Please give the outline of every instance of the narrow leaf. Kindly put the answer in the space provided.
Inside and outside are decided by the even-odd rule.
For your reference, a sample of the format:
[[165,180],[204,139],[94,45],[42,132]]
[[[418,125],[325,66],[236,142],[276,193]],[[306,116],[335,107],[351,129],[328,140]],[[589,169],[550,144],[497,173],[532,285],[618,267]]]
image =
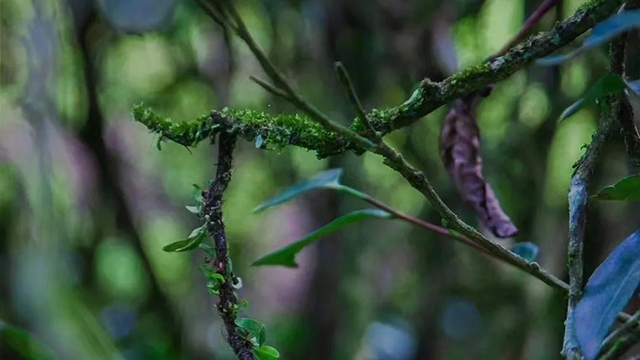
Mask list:
[[581,53],[582,49],[583,48],[579,48],[564,54],[554,55],[548,56],[537,60],[535,63],[540,66],[555,66],[561,64],[570,59]]
[[[28,332],[15,326],[0,321],[0,350],[10,349],[9,355],[13,352],[18,358],[26,360],[50,360],[54,358],[50,350],[45,347],[42,343]],[[0,353],[4,353],[4,351],[0,351]]]
[[258,212],[273,206],[283,203],[292,199],[311,190],[321,188],[333,188],[339,186],[339,181],[342,173],[342,169],[329,169],[331,170],[324,171],[307,180],[298,183],[260,205],[253,210],[254,212]]
[[616,183],[616,184],[605,187],[598,192],[594,197],[598,199],[607,200],[636,201],[640,201],[640,174],[636,174],[625,178]]
[[206,236],[206,225],[201,226],[201,227],[194,229],[187,239],[175,242],[165,246],[161,249],[166,252],[181,252],[195,249],[199,246]]
[[609,73],[602,77],[595,82],[583,96],[583,97],[567,108],[561,115],[559,121],[561,121],[577,113],[584,105],[595,102],[598,99],[607,95],[617,94],[623,91],[627,86],[623,79],[618,75],[613,73]]
[[635,80],[633,81],[627,81],[627,87],[633,92],[637,95],[640,96],[640,80]]
[[440,141],[441,154],[443,162],[462,198],[473,206],[478,216],[484,225],[492,231],[495,236],[502,238],[515,236],[518,230],[501,208],[498,200],[491,188],[484,178],[482,172],[482,160],[480,156],[480,135],[476,120],[476,108],[482,99],[481,94],[477,94],[472,97],[461,99],[456,99],[442,126]]
[[576,307],[574,313],[575,334],[582,353],[589,360],[594,359],[597,355],[602,342],[616,319],[618,313],[624,309],[640,284],[640,231],[637,231],[621,243],[594,272],[585,286],[582,297]]
[[262,360],[274,360],[279,359],[280,355],[278,351],[274,348],[269,346],[263,346],[257,349],[254,349],[254,352],[259,359]]
[[538,253],[539,253],[539,249],[537,245],[530,242],[524,242],[522,243],[518,243],[514,245],[511,249],[511,251],[521,257],[530,262],[536,261]]
[[585,40],[582,46],[583,49],[586,49],[598,46],[606,43],[621,34],[635,27],[640,27],[640,10],[634,10],[632,11],[626,11],[619,13],[596,25],[589,36]]
[[536,65],[547,66],[551,66],[558,65],[586,50],[606,43],[617,36],[635,27],[640,27],[640,10],[622,12],[611,17],[603,21],[595,26],[590,34],[579,48],[565,54],[547,56],[536,61]]
[[254,262],[251,266],[274,265],[279,265],[294,268],[298,266],[295,261],[295,257],[303,248],[317,240],[351,223],[367,218],[372,218],[391,219],[392,215],[384,211],[377,209],[366,209],[352,212],[336,219],[300,240],[293,243],[263,257]]

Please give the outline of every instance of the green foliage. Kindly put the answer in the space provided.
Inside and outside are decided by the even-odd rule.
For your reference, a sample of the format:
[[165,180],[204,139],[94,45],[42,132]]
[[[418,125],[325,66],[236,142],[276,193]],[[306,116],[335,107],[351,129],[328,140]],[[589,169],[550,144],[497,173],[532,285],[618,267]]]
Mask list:
[[37,339],[28,332],[15,326],[0,321],[0,350],[5,349],[9,349],[19,355],[21,359],[28,360],[50,360],[54,359],[52,353]]
[[262,360],[275,360],[279,358],[280,356],[279,352],[274,348],[269,346],[263,346],[257,349],[254,349],[254,352],[259,359]]
[[266,340],[266,329],[265,325],[253,319],[249,318],[236,318],[235,323],[239,328],[242,333],[254,343],[254,346],[258,348],[262,346]]
[[598,199],[605,200],[637,201],[640,201],[640,175],[636,174],[625,178],[612,185],[604,187],[594,197]]
[[379,209],[367,209],[363,210],[358,210],[340,217],[303,238],[281,249],[267,255],[254,262],[251,266],[277,265],[294,268],[298,266],[295,260],[295,256],[305,247],[317,240],[347,225],[366,218],[392,219],[392,215]]
[[339,181],[342,174],[342,169],[329,169],[331,170],[324,171],[311,178],[298,183],[288,188],[284,191],[260,205],[253,210],[255,212],[259,212],[273,206],[275,206],[288,201],[300,195],[315,189],[325,188],[335,188],[339,186]]
[[192,250],[198,247],[206,237],[207,233],[206,225],[203,225],[193,230],[187,239],[174,242],[163,247],[163,250],[167,252],[181,252],[185,251]]
[[208,292],[212,295],[219,295],[220,286],[225,283],[225,279],[223,275],[219,273],[209,264],[204,263],[200,267],[201,271],[205,277],[207,284]]
[[253,350],[256,356],[261,360],[274,360],[279,358],[279,353],[274,347],[266,346],[264,344],[266,340],[266,329],[265,325],[251,318],[236,318],[235,323],[238,327],[238,332],[252,343],[254,348]]
[[583,97],[564,110],[560,117],[559,121],[564,120],[573,115],[583,108],[586,104],[591,103],[605,96],[617,94],[624,90],[626,86],[625,82],[618,74],[609,73],[602,77],[585,93]]

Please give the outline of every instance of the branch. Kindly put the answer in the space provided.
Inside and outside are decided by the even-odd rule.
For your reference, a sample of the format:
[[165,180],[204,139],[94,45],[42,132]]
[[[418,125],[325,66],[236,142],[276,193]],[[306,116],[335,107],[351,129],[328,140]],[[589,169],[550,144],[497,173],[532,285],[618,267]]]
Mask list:
[[[567,255],[567,260],[570,285],[567,314],[562,354],[568,359],[581,359],[579,347],[575,338],[575,325],[573,315],[576,306],[581,296],[583,284],[583,244],[588,195],[588,186],[590,179],[600,155],[616,128],[617,108],[614,104],[620,99],[612,96],[605,99],[608,103],[608,109],[614,110],[602,114],[600,123],[585,153],[576,164],[569,191],[569,237]],[[610,48],[610,71],[624,77],[624,52],[625,41],[614,40]]]
[[[504,79],[538,59],[547,55],[565,46],[599,22],[612,15],[621,4],[623,0],[597,0],[583,6],[571,17],[555,26],[551,31],[533,36],[513,48],[504,55],[457,73],[440,82],[433,82],[427,79],[423,80],[417,89],[405,103],[395,107],[384,109],[373,109],[368,115],[368,120],[375,129],[383,135],[411,124],[452,100],[477,92],[486,86]],[[315,131],[319,128],[310,117],[291,115],[269,115],[257,112],[247,113],[243,111],[226,109],[227,113],[243,124],[241,134],[254,135],[250,142],[259,134],[264,134],[274,130],[280,135],[284,135],[282,140],[276,142],[278,146],[297,145],[317,152],[319,157],[325,157],[351,150],[360,151],[370,145],[361,139],[354,142],[340,132]],[[210,117],[204,116],[197,119],[180,125],[179,129],[173,128],[171,123],[155,124],[150,129],[169,138],[179,130],[179,136],[175,141],[186,146],[195,146],[198,142],[208,138],[204,132],[198,132],[200,128],[216,131],[205,126]],[[273,67],[255,41],[249,40],[248,44],[257,56],[262,66]],[[304,129],[309,125],[315,130],[306,132],[304,141],[296,140],[289,130],[296,130]],[[279,89],[285,91],[280,82],[285,77],[278,72],[265,71],[270,78],[280,79],[274,82]],[[354,121],[351,129],[361,134],[368,130],[360,121]],[[292,124],[282,123],[283,118],[295,118]],[[145,111],[139,107],[140,114],[136,114],[136,120],[148,124],[138,118]],[[275,125],[275,130],[270,122],[271,117]],[[318,112],[316,108],[307,110]],[[293,129],[287,129],[291,124]]]
[[231,179],[232,163],[232,154],[236,140],[234,135],[227,133],[221,133],[219,137],[218,160],[215,179],[211,184],[208,190],[203,191],[204,202],[203,207],[203,212],[207,228],[213,238],[216,252],[216,257],[210,261],[213,268],[224,277],[225,281],[220,285],[219,296],[218,312],[224,323],[227,334],[227,341],[240,360],[257,360],[252,351],[253,347],[251,342],[239,334],[235,323],[237,310],[240,306],[232,285],[236,281],[231,269],[230,260],[228,254],[228,247],[222,215],[222,202],[223,194]]
[[[622,91],[619,96],[614,100],[612,105],[614,117],[617,118],[621,128],[630,162],[633,167],[640,167],[640,135],[634,121],[634,115],[632,106],[626,93]],[[626,44],[630,33],[626,32],[621,35],[613,41],[611,46],[612,58],[616,60],[611,65],[611,70],[616,73],[621,74],[625,74],[625,64]],[[640,6],[640,1],[626,3],[628,9],[634,9]]]

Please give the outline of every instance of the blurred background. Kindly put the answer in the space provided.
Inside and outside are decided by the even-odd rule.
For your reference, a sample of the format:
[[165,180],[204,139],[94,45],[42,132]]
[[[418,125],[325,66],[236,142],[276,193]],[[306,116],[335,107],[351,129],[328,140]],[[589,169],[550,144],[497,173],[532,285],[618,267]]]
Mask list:
[[[193,204],[193,184],[204,187],[213,174],[215,149],[206,143],[191,151],[173,143],[156,148],[157,137],[132,120],[132,105],[142,102],[178,122],[227,106],[288,113],[296,110],[251,83],[249,75],[265,76],[246,47],[205,15],[192,0],[0,0],[0,321],[30,331],[60,359],[235,359],[223,338],[222,325],[199,269],[204,253],[164,253],[161,246],[187,237],[199,220],[183,208]],[[238,144],[235,172],[224,209],[234,268],[245,284],[238,294],[251,303],[245,314],[267,324],[267,343],[277,348],[283,359],[390,360],[435,359],[559,359],[566,303],[562,293],[513,268],[503,265],[451,240],[398,222],[366,220],[341,231],[302,252],[298,269],[250,268],[250,262],[365,204],[329,191],[316,191],[264,213],[252,214],[251,209],[282,189],[323,169],[343,167],[345,184],[371,194],[402,211],[437,224],[440,220],[422,196],[375,156],[346,154],[322,161],[306,150],[258,151],[252,143]],[[440,80],[459,69],[479,63],[505,44],[542,0],[460,0],[439,2],[422,0],[239,0],[236,5],[259,43],[310,101],[346,125],[355,116],[331,70],[335,60],[344,62],[367,109],[394,106],[404,102],[420,79]],[[597,109],[589,106],[558,126],[557,116],[607,70],[605,48],[588,52],[557,68],[530,67],[501,82],[478,109],[486,174],[506,212],[521,230],[516,239],[502,242],[505,246],[528,240],[540,246],[539,264],[564,280],[568,212],[566,196],[572,167],[597,125]],[[458,198],[439,159],[438,136],[447,108],[442,108],[386,139],[427,174],[442,197],[464,220],[476,225],[475,215]],[[639,205],[595,201],[589,208],[585,247],[587,276],[618,242],[640,227]],[[622,138],[616,138],[594,176],[593,190],[629,174]],[[563,0],[535,29],[542,32],[573,13],[583,0]],[[1,359],[20,359],[16,353],[0,342]],[[628,74],[640,79],[640,62],[629,62]],[[637,46],[629,59],[640,57]],[[631,41],[640,41],[637,31]]]

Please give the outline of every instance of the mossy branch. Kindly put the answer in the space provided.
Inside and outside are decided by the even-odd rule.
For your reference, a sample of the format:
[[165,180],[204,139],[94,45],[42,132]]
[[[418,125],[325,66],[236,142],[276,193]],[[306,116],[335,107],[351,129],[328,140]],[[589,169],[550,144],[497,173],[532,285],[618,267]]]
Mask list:
[[[601,21],[612,15],[621,4],[623,0],[596,0],[581,6],[573,16],[557,24],[552,30],[530,37],[503,55],[457,73],[440,82],[434,82],[427,79],[423,80],[408,100],[399,106],[383,109],[374,109],[368,115],[369,122],[383,136],[395,130],[409,125],[456,98],[460,98],[480,90],[486,86],[504,79],[530,64],[535,60],[556,51],[569,43]],[[283,114],[273,115],[257,111],[225,109],[220,112],[236,120],[240,135],[247,140],[253,140],[259,135],[274,148],[281,148],[288,145],[300,146],[309,150],[317,151],[319,158],[352,150],[361,153],[364,149],[341,136],[325,130],[314,121],[306,116],[294,114],[288,115]],[[187,122],[174,123],[160,117],[140,105],[133,110],[136,120],[142,123],[152,131],[161,135],[161,139],[169,139],[185,146],[191,147],[217,133],[219,129],[212,121],[211,116],[205,115]],[[367,131],[362,121],[355,121],[350,129],[364,136]]]

